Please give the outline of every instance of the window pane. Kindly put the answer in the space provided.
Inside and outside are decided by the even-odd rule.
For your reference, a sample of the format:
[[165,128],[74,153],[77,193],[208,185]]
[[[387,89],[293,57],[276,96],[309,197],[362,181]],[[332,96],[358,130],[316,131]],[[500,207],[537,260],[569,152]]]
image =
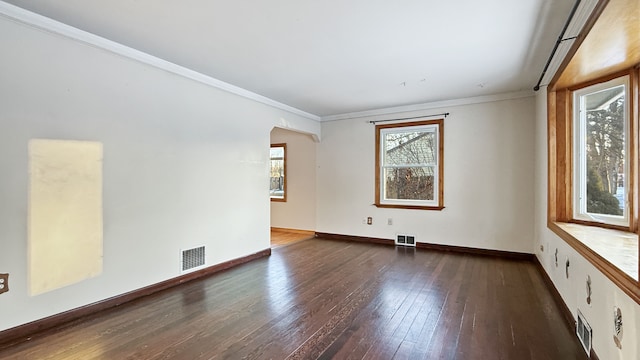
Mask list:
[[270,191],[270,199],[278,201],[286,201],[286,144],[272,144],[270,148],[270,183],[269,187]]
[[383,140],[385,152],[383,165],[415,165],[436,164],[436,133],[423,131],[421,132],[414,131],[412,132],[386,133]]
[[284,147],[271,147],[270,150],[270,158],[284,158]]
[[620,216],[624,215],[625,178],[625,118],[624,109],[625,93],[624,85],[585,95],[582,100],[586,106],[586,137],[585,141],[586,169],[586,180],[587,212],[593,214],[599,214]]
[[270,195],[277,197],[284,197],[284,160],[271,160],[270,183]]
[[394,199],[425,200],[433,200],[435,191],[434,178],[434,167],[405,167],[401,168],[384,168],[385,186],[385,200]]

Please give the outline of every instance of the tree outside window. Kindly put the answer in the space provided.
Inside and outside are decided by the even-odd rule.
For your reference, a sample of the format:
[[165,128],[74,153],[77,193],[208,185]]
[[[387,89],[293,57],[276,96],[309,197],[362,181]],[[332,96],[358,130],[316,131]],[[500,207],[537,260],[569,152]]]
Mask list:
[[576,167],[575,179],[576,191],[574,198],[574,216],[580,220],[595,221],[619,225],[628,225],[626,204],[628,164],[626,163],[628,122],[625,102],[626,78],[620,78],[579,90],[575,93],[576,139],[575,151]]

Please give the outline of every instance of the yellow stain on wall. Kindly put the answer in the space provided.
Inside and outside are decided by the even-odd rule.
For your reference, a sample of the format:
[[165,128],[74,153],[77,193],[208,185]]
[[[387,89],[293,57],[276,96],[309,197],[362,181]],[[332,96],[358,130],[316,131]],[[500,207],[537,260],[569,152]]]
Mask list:
[[32,296],[47,292],[97,276],[102,273],[103,259],[102,176],[102,165],[103,151],[102,144],[98,142],[61,140],[33,139],[29,143],[29,210],[28,229],[29,289]]

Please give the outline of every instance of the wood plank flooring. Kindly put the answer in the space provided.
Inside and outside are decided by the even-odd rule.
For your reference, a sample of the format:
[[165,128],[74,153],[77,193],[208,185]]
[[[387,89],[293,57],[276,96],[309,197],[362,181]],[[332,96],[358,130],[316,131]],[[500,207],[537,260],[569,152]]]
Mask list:
[[273,248],[287,245],[303,240],[309,239],[314,237],[315,233],[314,231],[309,231],[299,230],[280,228],[271,228],[271,247]]
[[319,239],[310,239],[274,249],[272,255],[205,278],[182,285],[89,317],[46,334],[34,336],[30,341],[0,350],[0,359],[484,359],[587,359],[574,336],[563,322],[562,317],[534,264],[529,262],[370,244]]

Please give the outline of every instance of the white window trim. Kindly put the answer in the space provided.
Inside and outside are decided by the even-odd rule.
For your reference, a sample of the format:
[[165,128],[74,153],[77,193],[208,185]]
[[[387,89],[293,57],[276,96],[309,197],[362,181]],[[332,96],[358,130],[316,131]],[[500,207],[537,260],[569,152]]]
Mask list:
[[[439,204],[439,165],[440,137],[438,124],[430,124],[426,125],[417,125],[411,126],[380,129],[380,142],[379,146],[380,156],[379,174],[381,182],[379,192],[380,205],[394,205],[414,207],[437,207]],[[388,166],[384,165],[385,161],[385,149],[384,144],[385,134],[393,133],[393,134],[405,132],[421,132],[431,132],[435,133],[435,154],[433,163],[425,164],[417,164]],[[386,186],[385,169],[392,168],[401,168],[404,167],[432,167],[434,172],[434,200],[428,200],[394,199],[386,199]]]
[[586,221],[603,223],[612,225],[629,226],[630,221],[629,216],[629,198],[631,189],[626,185],[630,174],[630,163],[631,159],[625,159],[625,189],[624,200],[625,204],[622,216],[587,213],[586,209],[586,181],[580,181],[587,178],[586,156],[582,149],[586,149],[586,126],[581,125],[585,123],[586,111],[586,105],[581,100],[582,96],[622,85],[625,89],[624,115],[625,129],[625,155],[630,154],[630,132],[629,93],[630,85],[629,76],[624,76],[601,83],[597,84],[574,91],[573,96],[573,155],[574,161],[572,182],[573,184],[573,219]]

